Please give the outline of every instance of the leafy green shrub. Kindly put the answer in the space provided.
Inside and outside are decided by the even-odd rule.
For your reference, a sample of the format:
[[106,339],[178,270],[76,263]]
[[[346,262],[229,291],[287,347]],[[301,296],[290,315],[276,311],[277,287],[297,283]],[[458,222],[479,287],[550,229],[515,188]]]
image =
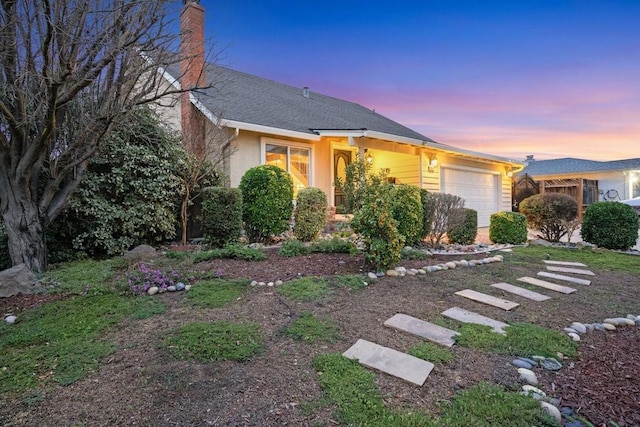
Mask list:
[[520,244],[527,241],[527,227],[526,218],[523,214],[505,211],[492,214],[490,218],[489,237],[492,242],[499,243]]
[[314,253],[347,253],[353,255],[357,253],[357,247],[353,242],[335,237],[329,240],[327,239],[319,240],[312,243],[309,247],[309,252]]
[[535,195],[523,200],[519,206],[519,212],[525,215],[529,228],[540,231],[543,239],[552,242],[557,242],[568,233],[564,223],[574,220],[578,213],[578,207],[576,199],[568,195],[560,193],[544,193]]
[[290,175],[284,170],[272,165],[261,165],[250,169],[241,178],[240,187],[243,203],[243,219],[247,236],[252,241],[264,241],[287,230],[292,215],[293,205],[293,184]]
[[318,235],[326,223],[327,215],[327,199],[326,195],[321,189],[309,187],[299,191],[296,206],[294,213],[294,223],[293,232],[296,239],[305,242],[314,240]]
[[221,320],[213,322],[201,322],[191,323],[167,332],[161,344],[175,357],[179,359],[193,359],[204,362],[224,360],[245,361],[262,349],[264,342],[264,337],[260,332],[259,326],[255,323],[241,324]]
[[238,244],[228,244],[224,248],[220,248],[199,252],[194,257],[194,262],[196,263],[210,260],[220,258],[239,259],[249,261],[261,261],[266,259],[267,257],[266,253],[262,250],[248,247]]
[[4,227],[4,223],[0,219],[0,271],[7,269],[11,267],[11,260],[9,255],[8,242]]
[[405,237],[405,244],[409,245],[413,245],[421,241],[424,227],[423,223],[424,219],[420,190],[418,187],[406,184],[400,184],[392,186],[391,195],[391,206],[393,218],[397,221],[398,232]]
[[422,241],[430,234],[432,230],[435,211],[435,204],[432,198],[433,195],[424,189],[420,189],[420,196],[423,209],[423,228],[421,238]]
[[477,235],[478,225],[478,219],[477,211],[469,208],[463,208],[461,214],[463,218],[461,222],[455,222],[449,225],[447,236],[450,243],[469,244],[474,244]]
[[235,188],[217,187],[210,187],[205,190],[203,196],[202,209],[204,238],[206,243],[214,247],[222,247],[227,244],[235,242],[241,236],[242,228],[242,194],[239,189]]
[[279,250],[279,254],[286,257],[293,257],[302,255],[308,252],[308,248],[300,241],[291,239],[284,242],[281,246]]
[[583,240],[601,247],[609,249],[626,250],[635,245],[638,239],[638,217],[634,210],[631,206],[618,202],[611,202],[607,201],[593,204],[588,207],[583,217],[581,235]]
[[430,255],[426,251],[408,247],[404,247],[401,251],[400,255],[401,259],[410,260],[422,260],[427,259]]
[[439,246],[442,238],[449,228],[455,227],[462,222],[463,218],[461,209],[464,207],[464,200],[458,196],[445,193],[436,193],[429,196],[430,202],[434,205],[429,209],[433,209],[433,218],[431,230],[429,234],[429,239],[432,246]]
[[365,197],[361,208],[355,212],[351,224],[352,229],[361,235],[365,246],[364,253],[365,261],[377,270],[387,268],[399,261],[401,251],[404,246],[405,238],[398,232],[397,221],[393,218],[391,206],[391,193],[389,185],[370,188]]
[[90,161],[86,175],[71,199],[68,207],[50,227],[50,238],[77,251],[83,251],[91,256],[109,256],[122,254],[133,246],[144,243],[153,244],[175,236],[177,221],[176,214],[183,189],[182,176],[187,154],[179,138],[164,126],[151,110],[145,108],[137,111],[132,120],[117,127],[102,143],[97,153]]

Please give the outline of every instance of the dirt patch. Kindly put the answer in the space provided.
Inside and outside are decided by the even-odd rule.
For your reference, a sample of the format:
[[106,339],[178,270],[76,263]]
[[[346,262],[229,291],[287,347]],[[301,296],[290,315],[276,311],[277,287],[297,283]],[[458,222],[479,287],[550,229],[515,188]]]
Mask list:
[[[421,276],[381,279],[358,291],[334,287],[331,295],[319,301],[297,302],[283,299],[273,287],[252,287],[239,301],[220,309],[202,309],[191,306],[185,293],[169,293],[156,296],[168,306],[165,314],[140,321],[128,321],[103,338],[118,344],[118,351],[105,360],[97,371],[73,385],[39,390],[24,395],[0,397],[0,424],[22,426],[84,425],[89,426],[133,425],[154,426],[196,425],[277,426],[336,426],[332,407],[323,400],[312,363],[316,354],[342,353],[360,337],[404,352],[421,340],[382,326],[385,320],[399,312],[427,320],[445,322],[440,312],[457,305],[505,322],[526,321],[557,329],[567,326],[571,321],[592,322],[631,312],[638,297],[638,279],[627,274],[598,270],[593,285],[570,295],[555,294],[551,300],[537,303],[511,295],[503,295],[523,305],[509,313],[462,299],[453,292],[468,288],[500,296],[489,284],[499,281],[513,282],[522,275],[534,275],[541,266],[518,261],[506,254],[504,263],[452,270]],[[516,370],[510,365],[511,358],[453,346],[454,358],[450,363],[437,365],[424,386],[418,387],[393,377],[377,374],[377,384],[387,406],[439,414],[441,402],[448,400],[458,391],[484,381],[503,384],[510,389],[519,389]],[[175,360],[158,345],[167,330],[194,321],[211,321],[221,319],[241,322],[252,321],[259,323],[266,340],[264,352],[247,362],[198,363]],[[365,273],[362,257],[343,254],[316,254],[292,258],[282,257],[272,250],[264,262],[219,260],[193,265],[194,270],[213,272],[227,278],[249,278],[262,281],[288,280],[301,276]],[[554,377],[544,378],[547,391],[556,383],[556,396],[581,408],[582,403],[569,393],[571,380],[560,375],[577,375],[582,360],[603,360],[608,355],[616,355],[605,367],[623,360],[626,366],[638,366],[638,336],[625,331],[612,334],[589,334],[580,348],[594,353],[576,359],[573,370],[566,368]],[[339,329],[342,338],[338,342],[313,345],[292,340],[281,333],[291,320],[306,311],[333,322]],[[589,380],[601,378],[591,365],[575,388],[579,397],[585,388],[609,397],[618,383],[600,384]],[[612,412],[604,400],[591,400],[585,416],[601,419],[636,421],[628,415]],[[17,313],[35,303],[32,297],[16,297],[0,307],[1,313],[9,308]],[[422,267],[461,257],[444,257],[402,263],[407,267]],[[638,414],[640,409],[632,400],[611,399],[612,405],[622,402]],[[625,389],[620,382],[622,393],[633,394],[638,390]]]

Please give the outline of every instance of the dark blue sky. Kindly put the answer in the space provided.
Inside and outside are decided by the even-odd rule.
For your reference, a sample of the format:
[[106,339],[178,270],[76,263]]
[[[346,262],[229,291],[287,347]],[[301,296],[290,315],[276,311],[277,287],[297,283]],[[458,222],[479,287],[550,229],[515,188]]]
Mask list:
[[628,1],[455,1],[275,1],[201,0],[207,15],[207,34],[221,54],[221,63],[236,69],[289,84],[360,103],[443,143],[518,159],[534,153],[536,158],[577,157],[600,159],[640,157],[640,0]]

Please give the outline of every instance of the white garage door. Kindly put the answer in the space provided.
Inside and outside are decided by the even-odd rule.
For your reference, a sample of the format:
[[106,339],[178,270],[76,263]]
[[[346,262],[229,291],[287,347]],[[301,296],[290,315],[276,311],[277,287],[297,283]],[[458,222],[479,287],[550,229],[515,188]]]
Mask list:
[[478,227],[488,227],[490,223],[490,216],[499,210],[498,198],[499,192],[498,182],[499,176],[494,174],[449,168],[442,167],[441,184],[442,192],[456,195],[465,199],[465,207],[476,210],[478,214]]

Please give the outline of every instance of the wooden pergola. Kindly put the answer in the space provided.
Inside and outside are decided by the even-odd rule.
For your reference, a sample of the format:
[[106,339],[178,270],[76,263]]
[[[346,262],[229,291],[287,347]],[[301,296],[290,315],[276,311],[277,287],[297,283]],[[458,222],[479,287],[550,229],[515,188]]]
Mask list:
[[567,179],[560,179],[544,180],[538,181],[540,194],[553,192],[556,193],[568,194],[576,199],[578,203],[578,217],[582,219],[583,214],[588,206],[598,201],[598,181],[579,178],[569,178]]

